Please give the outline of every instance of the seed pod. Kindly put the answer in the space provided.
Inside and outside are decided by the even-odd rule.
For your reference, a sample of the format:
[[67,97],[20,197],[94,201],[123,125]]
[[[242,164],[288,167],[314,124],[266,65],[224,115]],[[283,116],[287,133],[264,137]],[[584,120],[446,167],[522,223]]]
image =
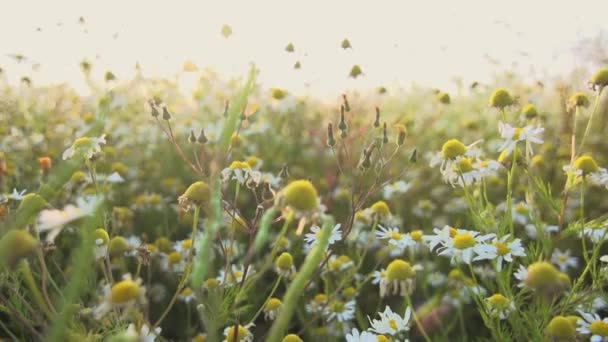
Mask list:
[[343,105],[346,112],[348,112],[350,111],[350,107],[346,94],[344,94],[342,95],[343,101]]
[[167,106],[163,106],[163,119],[167,121],[171,119],[172,116],[171,115],[168,110]]
[[193,130],[191,129],[189,134],[188,141],[189,143],[194,144],[196,141],[197,140]]
[[383,144],[387,144],[389,142],[387,130],[387,126],[386,121],[383,125],[383,137],[382,142]]
[[331,147],[335,146],[336,143],[333,132],[333,127],[332,123],[329,123],[327,129],[327,144],[330,148]]
[[148,102],[151,108],[151,115],[156,118],[157,117],[161,114],[159,113],[156,105],[154,101],[155,100],[148,100]]
[[204,144],[208,142],[208,139],[205,134],[204,129],[201,129],[200,133],[197,139],[197,142],[201,144]]
[[224,108],[223,117],[227,118],[226,117],[228,116],[229,106],[229,100],[227,100],[226,99]]
[[377,128],[378,127],[380,126],[380,112],[379,107],[376,107],[376,113],[375,120],[373,126]]
[[344,111],[345,113],[345,107],[343,106],[341,106],[340,111],[340,121],[338,127],[341,131],[346,131],[348,128],[348,126],[345,121],[345,116]]

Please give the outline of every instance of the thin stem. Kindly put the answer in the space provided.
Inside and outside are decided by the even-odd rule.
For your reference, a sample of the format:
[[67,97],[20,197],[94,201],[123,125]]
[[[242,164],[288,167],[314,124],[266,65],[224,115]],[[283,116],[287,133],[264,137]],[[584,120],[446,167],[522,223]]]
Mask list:
[[412,312],[412,317],[418,329],[423,336],[426,341],[428,342],[432,342],[419,320],[414,307],[411,301],[410,295],[406,295],[405,297],[407,305],[411,308]]
[[600,98],[602,93],[603,87],[602,87],[598,93],[595,100],[592,113],[591,114],[587,123],[587,125],[583,136],[579,148],[578,147],[579,152],[582,151],[586,141],[587,136],[591,129],[592,123],[598,108]]
[[261,313],[270,299],[271,299],[278,287],[280,283],[282,277],[279,275],[271,291],[259,309],[250,321],[250,324],[255,322],[257,318]]

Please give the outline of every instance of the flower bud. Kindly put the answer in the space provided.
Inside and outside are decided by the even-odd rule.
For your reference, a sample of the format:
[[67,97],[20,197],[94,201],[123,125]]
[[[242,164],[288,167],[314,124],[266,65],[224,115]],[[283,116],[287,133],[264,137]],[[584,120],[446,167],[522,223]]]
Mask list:
[[163,120],[165,120],[167,121],[171,119],[171,115],[168,110],[167,105],[163,106],[163,111],[162,116]]
[[376,113],[375,120],[373,124],[374,127],[380,127],[380,112],[379,107],[376,107]]
[[22,259],[32,254],[38,245],[38,241],[25,230],[10,230],[0,240],[0,263],[5,264],[10,268],[12,268]]
[[502,110],[506,107],[511,106],[514,102],[514,101],[511,95],[506,89],[500,88],[495,90],[491,96],[489,103],[490,106]]
[[208,139],[205,134],[204,129],[201,129],[199,136],[197,138],[197,142],[200,144],[204,144],[208,142]]
[[196,141],[197,140],[193,130],[191,129],[189,134],[188,141],[189,143],[194,144]]
[[330,148],[331,147],[335,146],[336,143],[333,132],[333,127],[332,123],[329,123],[327,129],[327,144]]

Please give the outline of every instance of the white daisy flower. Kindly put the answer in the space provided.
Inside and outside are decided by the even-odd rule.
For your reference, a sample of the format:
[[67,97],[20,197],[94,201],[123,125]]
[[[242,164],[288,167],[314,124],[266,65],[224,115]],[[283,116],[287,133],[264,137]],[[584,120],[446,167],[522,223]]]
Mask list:
[[477,141],[467,146],[455,139],[450,139],[442,146],[442,150],[436,153],[431,159],[430,166],[433,167],[440,166],[440,171],[442,175],[453,170],[453,164],[458,162],[463,158],[468,158],[479,157],[481,151],[473,147],[481,141]]
[[353,328],[350,333],[346,334],[345,339],[346,337],[346,342],[378,342],[378,339],[376,335],[370,332],[364,331],[360,332],[355,328]]
[[76,201],[76,205],[69,204],[61,210],[55,209],[46,209],[40,212],[37,227],[40,232],[48,232],[46,239],[48,241],[54,241],[55,238],[61,231],[66,224],[73,221],[93,214],[102,201],[101,197],[93,196],[89,196],[85,198],[78,198]]
[[[525,224],[524,228],[529,238],[533,239],[534,240],[536,239],[538,234],[536,225],[532,224]],[[556,225],[549,225],[542,223],[541,224],[541,232],[548,235],[556,233],[559,231],[559,227]]]
[[[254,337],[250,329],[256,325],[252,323],[250,323],[245,326],[239,325],[238,326],[234,325],[229,326],[225,328],[223,334],[225,338],[222,342],[253,342]],[[236,339],[234,338],[236,335]]]
[[403,252],[406,248],[417,245],[416,243],[408,234],[404,234],[400,233],[398,228],[386,228],[379,225],[379,231],[376,232],[376,237],[382,240],[386,240],[389,245],[395,247],[399,250],[399,254]]
[[494,317],[497,317],[503,320],[507,318],[516,308],[514,302],[501,294],[495,294],[490,297],[486,298],[486,308],[490,315]]
[[[314,226],[310,228],[310,233],[305,234],[304,241],[305,239],[305,247],[304,245],[306,251],[310,251],[317,243],[317,238],[318,239],[321,233],[322,229],[318,226]],[[341,240],[342,238],[341,224],[337,223],[333,228],[331,232],[329,239],[329,245],[332,245],[337,242]]]
[[259,185],[262,178],[261,172],[253,170],[249,164],[245,162],[239,161],[233,161],[230,166],[224,169],[221,173],[223,182],[227,182],[231,180],[235,180],[242,185],[246,185],[251,187],[255,187]]
[[600,226],[587,225],[580,234],[581,238],[583,238],[583,236],[587,236],[593,243],[599,243],[605,240],[608,236],[608,227]]
[[516,239],[509,241],[511,236],[508,234],[499,239],[494,239],[492,242],[494,249],[490,252],[489,259],[493,259],[496,258],[496,268],[499,273],[502,269],[502,265],[503,261],[509,262],[509,263],[513,262],[513,256],[522,257],[526,256],[526,252],[521,243],[521,239]]
[[318,293],[320,294],[316,294],[314,298],[307,304],[306,305],[306,311],[311,314],[316,314],[324,312],[327,309],[328,299],[327,295],[322,293]]
[[383,189],[383,197],[388,200],[392,198],[395,194],[401,194],[405,193],[411,188],[411,184],[406,182],[402,180],[400,180],[396,182],[391,184],[386,185]]
[[17,189],[15,188],[13,188],[12,193],[7,196],[7,198],[13,200],[17,201],[21,201],[25,196],[25,194],[27,191],[27,189],[23,189],[22,191],[17,191]]
[[354,318],[355,310],[355,301],[353,300],[345,302],[338,300],[333,300],[329,305],[327,309],[328,313],[328,320],[336,319],[340,322],[346,322],[351,320]]
[[254,270],[252,266],[250,266],[246,276],[245,277],[244,268],[241,266],[232,265],[230,270],[226,273],[224,270],[220,270],[220,274],[217,278],[218,282],[223,285],[232,285],[237,284],[243,281],[243,277],[247,278],[253,274]]
[[371,326],[369,330],[375,333],[379,334],[383,334],[394,335],[401,332],[409,331],[409,326],[408,326],[411,316],[411,308],[408,306],[402,318],[399,314],[393,312],[389,306],[387,305],[384,311],[379,313],[380,318],[379,320],[368,318],[370,322]]
[[586,313],[581,311],[579,312],[582,318],[577,321],[577,331],[584,335],[591,335],[590,340],[592,342],[604,342],[608,341],[608,318],[602,319],[598,314]]
[[446,243],[450,238],[458,233],[458,230],[447,225],[441,229],[437,228],[432,229],[435,235],[426,235],[422,238],[428,245],[431,252],[437,247]]
[[194,292],[190,287],[185,287],[178,295],[178,299],[186,303],[188,303],[193,302],[196,298]]
[[122,281],[118,282],[111,286],[106,284],[103,289],[103,299],[101,303],[93,309],[93,313],[96,319],[100,319],[113,309],[113,308],[124,309],[138,305],[142,305],[146,303],[145,289],[140,278],[133,280],[130,274],[125,274]]
[[530,125],[520,128],[509,125],[500,121],[499,124],[499,131],[501,136],[504,140],[503,144],[499,147],[498,151],[501,152],[506,150],[506,154],[509,155],[513,152],[518,142],[526,142],[527,154],[533,154],[532,144],[543,144],[542,135],[545,129],[539,125],[535,127]]
[[430,273],[427,277],[427,281],[431,286],[436,288],[441,286],[446,283],[447,279],[447,277],[443,274],[439,272],[432,272],[434,273]]
[[140,327],[138,331],[134,324],[130,323],[126,331],[125,336],[129,341],[146,342],[154,342],[161,333],[161,328],[159,327],[155,328],[154,331],[151,331],[149,326],[145,323]]
[[496,248],[494,246],[487,243],[488,240],[495,238],[495,234],[480,235],[480,232],[465,230],[458,230],[456,234],[448,239],[447,241],[443,241],[443,245],[437,250],[439,255],[451,256],[451,262],[457,262],[461,261],[468,264],[477,260],[491,259]]
[[275,319],[281,310],[282,304],[281,300],[277,298],[270,298],[266,303],[263,310],[265,320],[269,321]]
[[561,249],[556,248],[551,257],[551,262],[558,266],[562,272],[567,272],[569,267],[574,269],[578,268],[578,258],[571,256],[571,252],[568,248],[564,251],[559,250]]
[[69,148],[64,151],[62,155],[62,159],[65,160],[70,159],[76,155],[81,156],[88,160],[93,157],[93,155],[97,153],[101,153],[101,145],[106,144],[105,135],[104,133],[99,137],[85,137],[77,139],[74,142]]

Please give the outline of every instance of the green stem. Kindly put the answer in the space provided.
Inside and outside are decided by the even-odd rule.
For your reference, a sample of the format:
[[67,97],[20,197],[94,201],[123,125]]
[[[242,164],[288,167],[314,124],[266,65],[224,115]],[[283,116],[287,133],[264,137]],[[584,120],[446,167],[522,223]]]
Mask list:
[[411,301],[410,295],[406,295],[405,297],[407,305],[411,308],[412,312],[412,317],[418,329],[423,336],[424,338],[427,342],[431,342],[432,341],[429,337],[419,320],[414,307]]
[[44,298],[35,281],[29,265],[27,261],[23,261],[20,266],[20,270],[27,287],[30,291],[33,299],[46,316],[50,319],[55,318],[51,311],[44,299]]
[[278,276],[277,280],[274,285],[271,291],[259,309],[255,314],[251,320],[249,324],[254,323],[257,318],[261,313],[265,307],[267,302],[271,299],[277,289],[279,285],[281,280],[281,276]]
[[585,144],[586,139],[591,128],[593,120],[597,111],[603,88],[600,88],[600,90],[597,95],[594,103],[593,110],[587,124],[584,134],[582,138],[581,143],[578,149],[579,152],[582,151]]
[[297,276],[289,287],[283,299],[283,305],[281,313],[275,321],[271,328],[269,333],[268,342],[278,342],[282,340],[288,327],[301,295],[309,279],[310,279],[321,262],[329,243],[329,239],[332,230],[333,224],[332,220],[326,220],[323,225],[323,229],[316,245],[307,257]]

